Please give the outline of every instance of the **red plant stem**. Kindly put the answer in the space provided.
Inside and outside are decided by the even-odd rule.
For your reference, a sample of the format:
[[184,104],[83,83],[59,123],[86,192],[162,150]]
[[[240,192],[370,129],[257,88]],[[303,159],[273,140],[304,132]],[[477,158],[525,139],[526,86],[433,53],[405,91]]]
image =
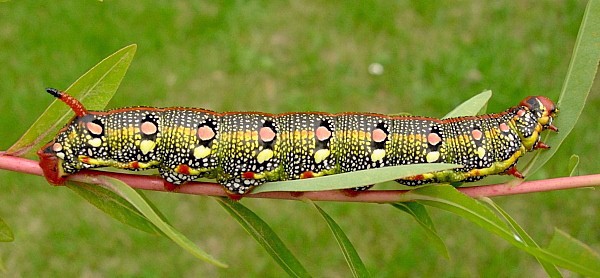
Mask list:
[[[518,185],[500,184],[459,188],[458,190],[472,197],[489,197],[522,194],[528,193],[596,186],[600,186],[600,174],[558,178],[524,182]],[[263,198],[297,200],[308,199],[318,201],[364,202],[383,203],[397,202],[407,190],[372,190],[361,192],[353,196],[340,190],[329,190],[331,191],[291,192],[267,192],[247,195],[243,198]],[[133,188],[157,191],[165,191],[161,177],[87,170],[70,176],[67,180],[80,182],[93,181],[102,176],[108,176],[121,180]],[[37,161],[6,155],[0,151],[0,169],[26,173],[41,176],[42,172]],[[214,183],[200,182],[190,182],[176,188],[176,193],[214,196],[228,196],[220,185]]]

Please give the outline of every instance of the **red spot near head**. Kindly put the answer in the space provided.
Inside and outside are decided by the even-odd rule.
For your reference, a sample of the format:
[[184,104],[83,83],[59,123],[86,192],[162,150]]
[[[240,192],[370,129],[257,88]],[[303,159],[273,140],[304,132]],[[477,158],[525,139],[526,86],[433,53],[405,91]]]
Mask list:
[[483,133],[479,130],[475,129],[471,131],[471,133],[472,137],[476,140],[481,140],[483,135]]
[[378,128],[377,128],[372,131],[372,139],[373,141],[378,143],[386,141],[387,135],[382,129]]
[[509,126],[505,123],[501,123],[499,126],[499,127],[502,132],[506,132],[510,131],[510,130]]
[[197,131],[197,135],[201,140],[205,141],[210,140],[214,138],[215,134],[214,130],[211,127],[207,126],[200,126]]
[[270,127],[261,127],[259,131],[259,138],[264,142],[268,142],[273,141],[274,137],[275,139],[276,134],[272,128]]
[[331,132],[327,127],[323,126],[319,126],[315,131],[315,134],[317,138],[319,141],[323,141],[327,140],[331,137],[332,133]]
[[44,176],[48,182],[54,185],[63,185],[66,179],[60,172],[59,168],[59,164],[61,161],[56,155],[49,150],[51,147],[50,143],[38,151],[37,154],[40,159],[39,165],[43,171]]
[[88,122],[85,124],[87,129],[91,134],[98,135],[102,134],[103,130],[103,127],[100,125],[94,122]]
[[157,125],[152,122],[148,121],[144,121],[140,126],[140,130],[143,134],[147,135],[151,135],[156,133],[158,130]]
[[130,167],[134,169],[138,169],[140,166],[138,161],[134,161],[130,163]]
[[186,175],[190,175],[190,167],[188,165],[184,164],[179,164],[181,165],[177,166],[176,171],[178,173]]
[[435,146],[441,142],[441,138],[437,133],[433,132],[431,133],[429,133],[427,137],[427,142],[430,144]]
[[90,164],[90,157],[84,156],[86,157],[82,157],[79,159],[82,163],[86,164]]
[[255,173],[250,171],[246,171],[248,172],[244,172],[242,175],[243,178],[246,179],[254,179],[255,177]]
[[303,172],[300,176],[300,180],[301,179],[311,178],[314,177],[314,173],[311,171],[307,171]]
[[521,109],[517,111],[517,115],[520,117],[524,116],[526,112],[524,111],[526,110]]

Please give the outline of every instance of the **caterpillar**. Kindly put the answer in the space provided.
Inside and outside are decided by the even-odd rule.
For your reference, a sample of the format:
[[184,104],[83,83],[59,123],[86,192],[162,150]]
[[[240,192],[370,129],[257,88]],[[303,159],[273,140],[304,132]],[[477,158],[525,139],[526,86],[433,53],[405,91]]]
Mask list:
[[441,119],[412,116],[397,116],[372,113],[347,113],[333,114],[321,112],[272,114],[256,112],[217,112],[196,108],[168,108],[136,107],[102,111],[88,111],[78,100],[63,92],[50,88],[46,91],[72,108],[75,116],[52,141],[39,150],[40,164],[48,181],[53,184],[63,184],[67,176],[86,168],[111,167],[136,171],[157,167],[167,189],[174,190],[177,185],[202,177],[215,179],[230,194],[239,196],[266,182],[308,178],[386,166],[440,162],[461,164],[464,168],[428,173],[396,180],[401,184],[414,185],[437,182],[451,183],[476,181],[488,175],[507,174],[524,178],[515,166],[517,160],[530,150],[550,148],[540,140],[540,133],[546,129],[558,131],[552,122],[558,111],[554,103],[544,96],[529,96],[517,105],[499,113],[468,117]]

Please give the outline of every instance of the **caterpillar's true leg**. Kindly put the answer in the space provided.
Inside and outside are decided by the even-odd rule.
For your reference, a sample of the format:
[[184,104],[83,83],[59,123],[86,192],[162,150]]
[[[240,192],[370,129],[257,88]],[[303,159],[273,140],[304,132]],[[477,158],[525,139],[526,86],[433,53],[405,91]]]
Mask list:
[[524,179],[524,178],[523,174],[518,171],[515,165],[513,165],[507,169],[504,173],[510,175],[511,175],[520,179]]
[[534,149],[550,149],[551,147],[543,142],[542,141],[538,141],[534,147]]

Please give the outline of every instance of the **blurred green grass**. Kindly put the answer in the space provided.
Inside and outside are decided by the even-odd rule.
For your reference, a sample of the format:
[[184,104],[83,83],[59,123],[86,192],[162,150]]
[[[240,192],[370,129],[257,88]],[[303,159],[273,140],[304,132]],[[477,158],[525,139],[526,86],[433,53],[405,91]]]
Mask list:
[[[384,113],[406,112],[422,115],[441,116],[471,96],[489,88],[495,93],[488,109],[495,112],[516,104],[527,95],[544,95],[557,100],[586,1],[522,1],[518,3],[389,1],[364,1],[358,4],[348,2],[306,1],[289,3],[264,1],[248,2],[231,1],[188,3],[184,1],[138,2],[82,2],[52,3],[12,1],[0,5],[0,150],[10,147],[52,100],[43,90],[46,86],[65,88],[99,60],[128,44],[138,43],[138,52],[110,107],[142,105],[203,107],[214,110],[256,110],[276,113],[290,111],[366,111]],[[0,245],[0,255],[9,273],[15,276],[47,275],[90,276],[109,274],[154,276],[279,275],[284,274],[262,248],[210,198],[159,193],[148,193],[178,229],[231,267],[223,270],[194,259],[168,240],[140,233],[107,217],[67,189],[49,187],[42,178],[1,171],[0,215],[14,230],[16,241]],[[433,220],[450,250],[451,261],[439,256],[413,220],[385,205],[323,203],[322,207],[344,228],[371,272],[378,276],[503,276],[544,275],[535,259],[453,215],[431,209]],[[598,214],[600,194],[585,189],[507,197],[495,199],[544,245],[556,226],[600,251],[600,240]],[[325,223],[310,206],[296,201],[243,200],[274,228],[312,274],[323,276],[349,276],[344,260]],[[580,174],[598,173],[597,153],[600,124],[594,117],[600,113],[600,100],[597,83],[579,123],[557,154],[534,178],[566,175],[568,158],[573,152],[581,156]],[[382,75],[370,75],[367,69],[371,63],[379,63],[385,68]]]

